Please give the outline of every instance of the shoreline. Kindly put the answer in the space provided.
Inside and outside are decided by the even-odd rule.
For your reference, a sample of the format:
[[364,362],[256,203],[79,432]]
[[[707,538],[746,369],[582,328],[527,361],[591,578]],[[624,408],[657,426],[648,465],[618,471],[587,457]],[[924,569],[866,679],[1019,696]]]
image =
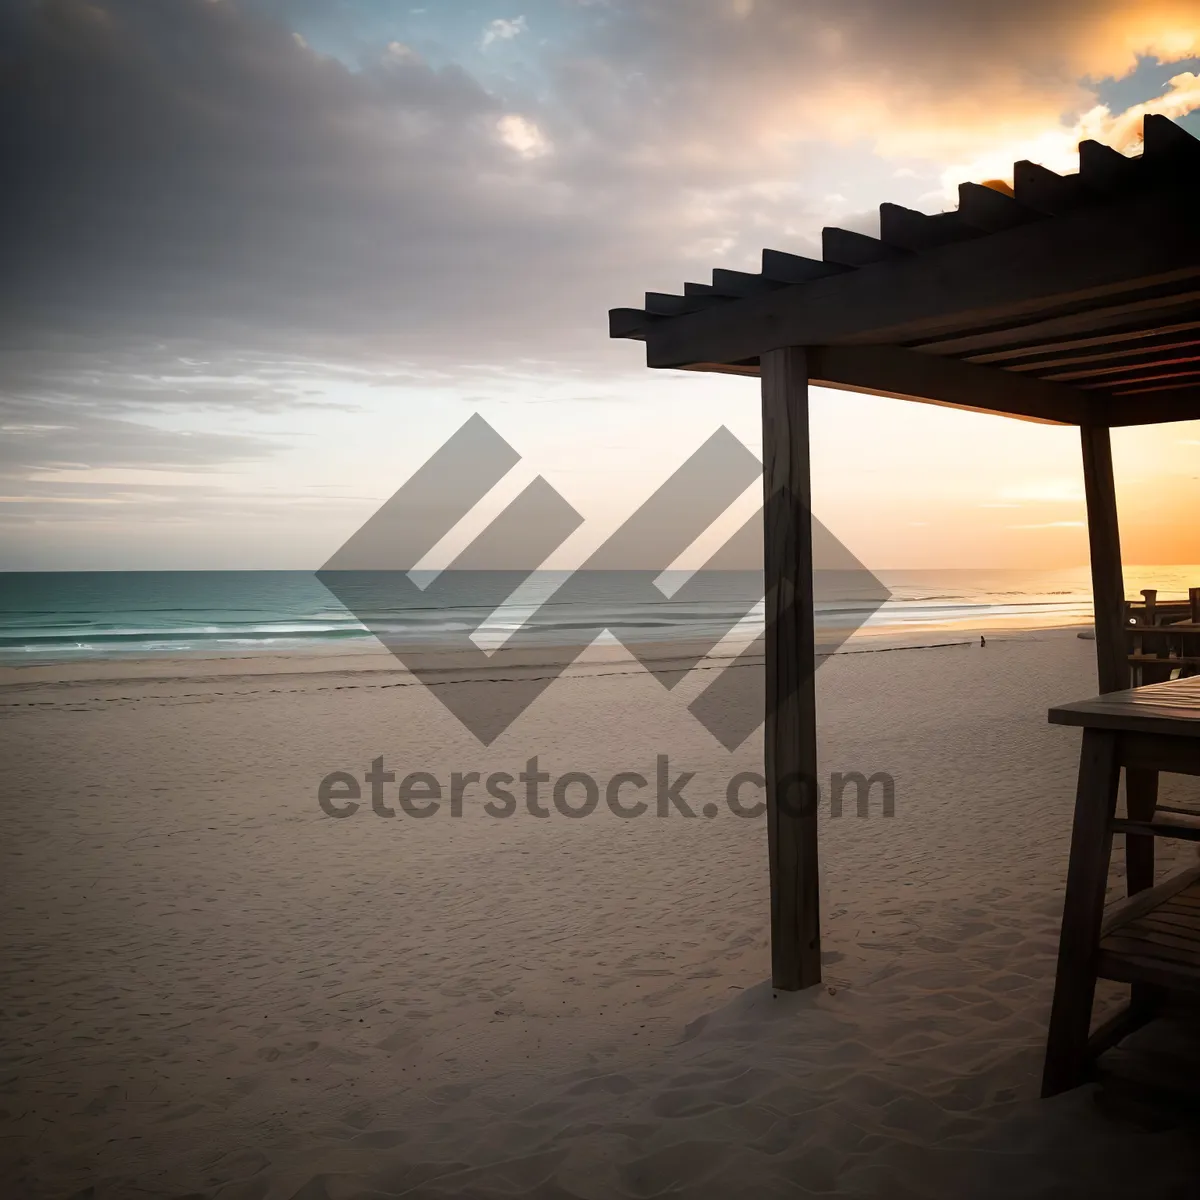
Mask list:
[[[670,673],[726,667],[746,649],[752,640],[727,638],[711,651],[692,653],[687,642],[638,642],[639,658],[621,643],[596,643],[579,652],[571,646],[566,662],[557,647],[546,647],[517,659],[491,657],[483,664],[466,666],[451,652],[425,652],[425,662],[419,672],[410,671],[376,639],[353,653],[333,644],[271,653],[256,649],[220,655],[172,652],[64,658],[51,661],[0,664],[0,693],[45,684],[113,683],[126,681],[165,682],[176,679],[229,678],[269,675],[306,676],[356,674],[408,676],[416,684],[416,674],[450,682],[487,681],[484,673],[501,663],[506,676],[513,671],[526,678],[550,666],[563,676],[609,673]],[[1083,624],[997,627],[973,625],[932,630],[857,632],[831,650],[826,643],[818,643],[817,659],[908,650],[927,650],[976,645],[985,636],[989,645],[1054,637],[1084,637],[1092,632],[1091,622]],[[760,656],[747,657],[747,665],[762,665]],[[654,666],[642,666],[643,658]]]

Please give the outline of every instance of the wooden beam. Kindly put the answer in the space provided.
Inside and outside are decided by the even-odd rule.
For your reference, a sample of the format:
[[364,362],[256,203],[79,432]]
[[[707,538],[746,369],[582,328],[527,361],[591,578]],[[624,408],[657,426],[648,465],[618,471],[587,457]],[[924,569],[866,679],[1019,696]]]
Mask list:
[[759,274],[717,268],[712,271],[713,288],[716,292],[730,296],[743,296],[754,295],[777,290],[786,284]]
[[990,187],[974,183],[961,183],[959,187],[959,202],[958,213],[965,224],[992,233],[1016,227],[1040,218],[1044,215],[1027,208],[1012,197]]
[[1117,192],[1129,189],[1136,184],[1139,165],[1137,161],[1102,143],[1089,139],[1079,143],[1079,178],[1084,185],[1091,189],[1102,192]]
[[1200,278],[1200,224],[1194,217],[1195,193],[1167,188],[932,250],[893,262],[881,263],[728,303],[716,311],[695,312],[658,324],[647,333],[647,362],[650,367],[684,367],[698,363],[740,362],[781,346],[844,343],[892,343],[931,338],[987,323],[1036,317],[1069,304],[1087,304],[1160,283]]
[[[1200,382],[1200,366],[1196,358],[1189,358],[1176,364],[1162,363],[1135,370],[1134,374],[1118,378],[1111,378],[1081,382],[1075,385],[1081,390],[1106,389],[1118,396],[1135,395],[1150,391],[1166,390],[1161,385],[1170,385],[1171,390],[1188,387]],[[1172,370],[1160,369],[1174,365]]]
[[727,297],[711,294],[687,294],[683,295],[649,292],[645,294],[645,311],[649,314],[659,316],[676,316],[723,306],[728,301]]
[[822,246],[823,260],[855,268],[879,262],[895,260],[906,256],[907,252],[889,243],[854,231],[833,227],[825,227],[822,232]]
[[818,346],[809,349],[809,378],[812,383],[854,391],[920,401],[970,410],[1014,416],[1034,421],[1062,424],[1081,424],[1090,417],[1089,398],[1069,385],[1053,383],[995,368],[891,346],[854,346]]
[[1124,344],[1102,348],[1094,348],[1080,352],[1047,356],[1011,364],[1010,370],[1035,372],[1042,378],[1060,381],[1083,377],[1088,374],[1101,374],[1125,369],[1125,364],[1153,364],[1175,356],[1200,355],[1200,337],[1175,336],[1142,339],[1137,345]]
[[1200,289],[1193,287],[1195,279],[1187,279],[1181,287],[1177,280],[1150,290],[1149,296],[1140,288],[1134,299],[1121,297],[1118,302],[1073,306],[1077,310],[1028,322],[999,324],[989,329],[967,332],[948,338],[941,338],[920,344],[920,348],[933,353],[961,355],[977,358],[977,352],[993,348],[1020,350],[1031,342],[1041,343],[1052,337],[1139,325],[1159,327],[1165,319],[1194,316],[1200,306]]
[[791,991],[815,985],[821,980],[817,822],[817,766],[811,524],[807,364],[804,349],[791,347],[770,351],[761,360],[763,435],[766,713],[764,747],[770,874],[772,983],[777,988]]
[[1030,208],[1052,215],[1066,213],[1100,199],[1095,194],[1088,191],[1077,175],[1060,175],[1039,164],[1023,159],[1014,164],[1014,195],[1017,201]]
[[1143,163],[1144,167],[1168,177],[1190,175],[1194,181],[1200,174],[1200,141],[1180,125],[1164,116],[1156,114],[1147,114],[1143,120]]
[[641,309],[625,308],[609,309],[609,337],[615,339],[624,339],[644,341],[651,325],[664,319]]
[[1101,419],[1110,426],[1130,426],[1200,420],[1200,384],[1185,383],[1177,388],[1169,383],[1151,387],[1143,385],[1126,393],[1095,399],[1096,413],[1105,415]]
[[1022,364],[1029,363],[1031,369],[1037,369],[1047,355],[1068,354],[1082,350],[1096,349],[1103,354],[1108,348],[1125,343],[1142,342],[1148,347],[1200,330],[1200,320],[1189,320],[1171,324],[1120,330],[1108,329],[1092,336],[1042,339],[1031,343],[966,356],[972,361],[983,363],[1003,363],[1017,369],[1026,369]]
[[848,268],[844,265],[830,261],[818,260],[770,249],[763,249],[761,257],[761,273],[764,278],[780,283],[791,284],[805,283],[846,273]]
[[1094,604],[1098,679],[1100,693],[1124,690],[1130,685],[1125,626],[1125,601],[1116,498],[1109,429],[1106,425],[1088,424],[1081,428],[1084,476]]
[[1102,923],[1112,840],[1111,822],[1115,811],[1120,771],[1113,734],[1086,727],[1083,735],[1063,917],[1060,936],[1055,989],[1052,1003],[1042,1083],[1042,1097],[1049,1097],[1082,1083],[1086,1074],[1089,1029],[1095,991],[1098,941]]
[[979,229],[964,225],[958,212],[947,212],[930,215],[898,205],[886,202],[879,205],[880,240],[899,249],[920,252],[940,246],[983,236]]

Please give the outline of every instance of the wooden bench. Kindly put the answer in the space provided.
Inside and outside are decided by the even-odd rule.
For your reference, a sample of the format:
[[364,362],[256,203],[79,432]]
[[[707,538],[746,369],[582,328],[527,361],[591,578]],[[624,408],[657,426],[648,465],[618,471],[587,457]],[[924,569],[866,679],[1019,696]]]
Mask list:
[[[1200,678],[1187,678],[1108,694],[1049,710],[1050,722],[1083,727],[1082,748],[1055,988],[1043,1076],[1043,1096],[1053,1095],[1086,1081],[1093,1058],[1153,1015],[1164,990],[1200,991],[1200,866],[1154,887],[1154,838],[1169,837],[1200,841],[1200,814],[1157,804],[1159,772],[1200,775]],[[1130,1006],[1092,1033],[1090,1027],[1096,979],[1101,977],[1132,984]],[[1113,835],[1125,835],[1128,901],[1106,918],[1104,908]],[[1127,816],[1115,815],[1121,769],[1125,769]]]

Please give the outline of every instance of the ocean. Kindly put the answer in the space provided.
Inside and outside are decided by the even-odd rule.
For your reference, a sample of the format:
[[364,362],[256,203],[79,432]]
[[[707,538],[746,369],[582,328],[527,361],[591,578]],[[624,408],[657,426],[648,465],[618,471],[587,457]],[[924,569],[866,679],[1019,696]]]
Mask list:
[[[0,574],[0,662],[8,665],[118,657],[276,653],[339,646],[348,650],[368,646],[375,635],[309,571],[196,571],[192,572],[37,572]],[[745,574],[728,572],[728,587],[673,590],[683,579],[655,576],[670,595],[647,591],[646,579],[629,579],[636,573],[607,573],[590,586],[564,589],[565,573],[535,571],[512,595],[508,582],[426,572],[417,587],[390,588],[388,580],[374,581],[368,623],[392,637],[433,645],[469,631],[479,647],[493,650],[528,622],[535,611],[543,635],[568,641],[593,628],[613,627],[621,638],[668,640],[719,636],[735,624],[741,634],[753,634],[762,624],[762,601],[747,610]],[[835,580],[817,587],[817,630],[861,624],[855,639],[886,634],[945,633],[953,630],[1055,627],[1090,624],[1093,615],[1087,567],[1062,570],[966,569],[876,571],[875,575],[892,595],[878,610]],[[1142,587],[1157,587],[1162,598],[1186,597],[1188,586],[1200,586],[1200,565],[1126,567],[1126,593],[1135,598]]]

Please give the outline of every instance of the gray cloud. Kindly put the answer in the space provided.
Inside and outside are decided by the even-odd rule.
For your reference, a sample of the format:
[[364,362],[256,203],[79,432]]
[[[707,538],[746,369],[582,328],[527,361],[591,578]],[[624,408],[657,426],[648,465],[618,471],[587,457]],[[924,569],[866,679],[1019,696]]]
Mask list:
[[[0,191],[0,313],[9,343],[38,344],[49,330],[134,345],[190,338],[226,350],[279,348],[499,363],[519,354],[603,359],[604,309],[724,256],[741,260],[766,240],[807,244],[823,219],[820,167],[780,151],[779,141],[841,136],[885,97],[897,129],[936,110],[946,124],[986,124],[985,106],[1001,98],[1029,109],[1087,96],[1074,80],[1080,27],[1101,26],[1128,5],[1057,0],[979,6],[926,0],[900,6],[876,0],[621,2],[579,8],[587,33],[542,51],[553,92],[540,100],[491,93],[458,66],[434,69],[411,55],[386,54],[357,72],[298,43],[282,23],[219,0],[19,0],[0,15],[5,111],[0,140],[7,181]],[[517,105],[554,148],[542,157],[523,157],[497,135],[497,123]]]
[[261,458],[274,447],[271,441],[250,435],[226,433],[193,433],[163,429],[105,413],[90,405],[55,399],[28,400],[6,396],[0,403],[0,480],[23,478],[29,471],[108,467],[200,470]]
[[[297,9],[277,3],[240,7],[231,0],[12,0],[0,13],[0,382],[12,423],[54,427],[19,439],[6,458],[12,470],[55,460],[93,464],[215,462],[270,453],[270,441],[222,434],[183,438],[136,424],[137,409],[233,407],[272,412],[311,403],[302,376],[368,365],[381,379],[447,382],[528,361],[607,372],[631,361],[627,348],[606,343],[605,309],[704,275],[711,265],[749,266],[762,244],[808,252],[844,178],[858,186],[841,210],[859,213],[869,193],[911,203],[935,175],[892,180],[893,164],[868,153],[878,136],[896,153],[916,153],[927,135],[986,133],[1001,107],[1040,120],[1088,99],[1077,77],[1154,41],[1154,20],[1115,0],[1018,0],[1002,5],[874,0],[626,0],[570,5],[578,26],[537,50],[546,87],[474,79],[466,70],[383,50],[358,71],[305,47],[284,24]],[[499,121],[515,114],[537,129],[510,125],[507,145]],[[1125,37],[1133,20],[1144,19],[1145,37]]]

